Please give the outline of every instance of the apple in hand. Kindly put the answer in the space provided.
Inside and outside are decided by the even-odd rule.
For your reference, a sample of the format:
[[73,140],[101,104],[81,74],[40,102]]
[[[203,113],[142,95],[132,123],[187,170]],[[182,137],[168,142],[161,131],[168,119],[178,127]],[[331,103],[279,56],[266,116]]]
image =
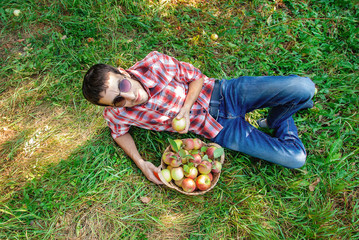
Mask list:
[[182,167],[176,167],[172,169],[171,172],[172,179],[176,181],[179,180],[181,180],[184,176],[184,172]]
[[161,170],[161,173],[166,182],[170,182],[172,179],[170,170],[166,169],[162,169],[164,170]]
[[182,189],[186,192],[193,192],[196,188],[196,184],[194,180],[190,178],[185,178],[182,182]]
[[208,175],[202,175],[198,176],[198,177],[196,181],[196,185],[200,191],[201,190],[204,191],[210,188],[211,184],[211,183],[210,179]]
[[179,132],[183,131],[186,127],[186,122],[185,118],[181,118],[181,119],[174,118],[172,121],[172,127],[175,131]]
[[208,161],[207,160],[203,160],[197,168],[198,168],[199,173],[203,174],[207,174],[211,172],[212,168],[212,164]]

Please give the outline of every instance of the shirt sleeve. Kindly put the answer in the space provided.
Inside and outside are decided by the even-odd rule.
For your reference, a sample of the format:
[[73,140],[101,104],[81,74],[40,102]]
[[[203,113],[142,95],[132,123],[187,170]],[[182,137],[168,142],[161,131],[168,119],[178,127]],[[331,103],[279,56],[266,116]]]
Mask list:
[[114,114],[112,110],[108,108],[105,108],[103,115],[111,131],[111,136],[115,139],[125,134],[129,131],[130,127],[130,125],[128,124],[126,124],[126,120],[119,116],[115,114]]
[[189,83],[196,80],[201,78],[204,76],[199,69],[198,69],[191,64],[186,62],[178,61],[176,58],[163,54],[157,52],[159,59],[160,62],[165,65],[168,72],[173,72],[174,78],[176,81],[180,82]]

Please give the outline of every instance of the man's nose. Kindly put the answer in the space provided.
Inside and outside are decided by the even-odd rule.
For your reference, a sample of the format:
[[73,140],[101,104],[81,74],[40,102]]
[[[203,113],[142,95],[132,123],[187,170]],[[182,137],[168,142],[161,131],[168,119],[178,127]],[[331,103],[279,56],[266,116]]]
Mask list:
[[133,92],[131,91],[127,92],[121,92],[121,93],[120,95],[127,100],[134,100],[135,98],[135,96]]

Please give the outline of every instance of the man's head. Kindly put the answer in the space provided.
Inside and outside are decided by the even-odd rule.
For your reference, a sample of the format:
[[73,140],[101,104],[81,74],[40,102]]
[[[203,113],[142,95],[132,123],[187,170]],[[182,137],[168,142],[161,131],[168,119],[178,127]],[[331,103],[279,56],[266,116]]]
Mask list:
[[139,81],[130,76],[124,69],[117,69],[109,65],[103,64],[96,64],[89,69],[84,78],[82,89],[84,97],[89,101],[94,104],[102,106],[125,107],[132,107],[143,103],[148,100],[148,95],[147,93]]

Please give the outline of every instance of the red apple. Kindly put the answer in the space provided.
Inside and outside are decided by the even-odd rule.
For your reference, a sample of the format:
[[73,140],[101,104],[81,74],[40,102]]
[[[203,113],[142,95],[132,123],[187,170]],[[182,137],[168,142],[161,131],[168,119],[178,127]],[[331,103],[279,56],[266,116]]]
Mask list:
[[176,167],[172,169],[171,172],[172,179],[176,181],[177,180],[181,180],[184,176],[184,172],[182,167]]
[[185,139],[181,140],[183,141],[183,148],[186,150],[190,150],[194,149],[195,144],[193,139]]
[[196,188],[196,184],[194,180],[190,178],[185,178],[182,182],[182,189],[186,192],[193,192]]
[[185,129],[186,127],[186,122],[185,118],[181,118],[181,119],[174,118],[172,121],[172,127],[175,131],[179,132]]
[[165,152],[162,156],[162,161],[168,165],[170,164],[171,156],[172,158],[175,154],[172,152]]
[[166,182],[170,182],[172,180],[171,173],[168,169],[165,169],[161,170],[161,173]]
[[206,153],[208,157],[208,158],[213,160],[214,158],[214,152],[217,148],[215,146],[211,146],[207,148]]
[[202,175],[198,176],[198,177],[196,181],[196,186],[197,186],[199,190],[204,191],[210,188],[211,184],[211,183],[210,179],[208,175]]
[[209,176],[211,183],[213,180],[213,174],[210,172],[211,173],[207,174]]
[[202,159],[200,155],[201,154],[196,153],[198,154],[193,154],[191,155],[195,158],[193,159],[190,158],[189,161],[190,162],[194,163],[195,166],[199,165],[201,163]]
[[184,173],[187,178],[189,178],[193,179],[197,177],[198,173],[198,172],[197,168],[193,166],[194,167],[189,167],[188,170],[189,171]]
[[212,164],[208,161],[207,160],[203,160],[197,168],[198,168],[199,173],[203,174],[207,174],[211,172],[212,168]]
[[182,163],[182,161],[180,157],[176,154],[175,154],[171,156],[169,160],[169,165],[173,167],[179,167]]
[[221,171],[222,167],[222,166],[221,162],[217,161],[214,161],[212,164],[212,170],[210,170],[214,173],[219,173]]

